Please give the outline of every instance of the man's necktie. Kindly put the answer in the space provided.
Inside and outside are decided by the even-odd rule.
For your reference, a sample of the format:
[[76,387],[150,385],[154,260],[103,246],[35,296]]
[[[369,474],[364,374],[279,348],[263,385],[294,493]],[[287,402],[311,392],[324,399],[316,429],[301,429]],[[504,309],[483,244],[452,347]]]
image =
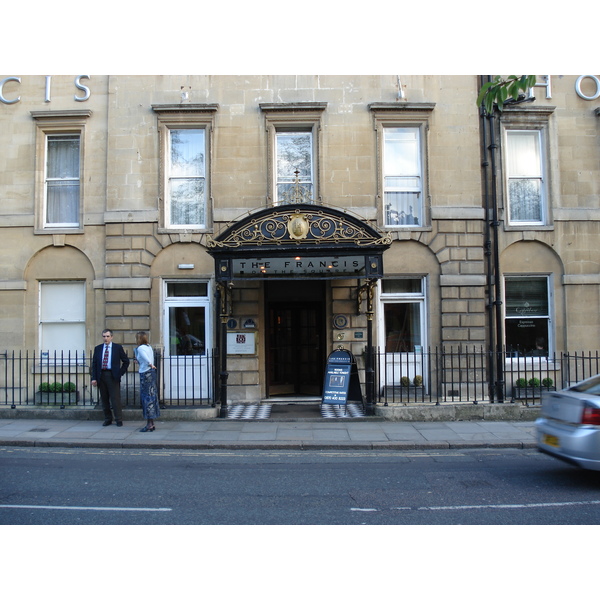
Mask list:
[[109,347],[108,345],[105,345],[105,350],[103,358],[102,368],[103,370],[108,368]]

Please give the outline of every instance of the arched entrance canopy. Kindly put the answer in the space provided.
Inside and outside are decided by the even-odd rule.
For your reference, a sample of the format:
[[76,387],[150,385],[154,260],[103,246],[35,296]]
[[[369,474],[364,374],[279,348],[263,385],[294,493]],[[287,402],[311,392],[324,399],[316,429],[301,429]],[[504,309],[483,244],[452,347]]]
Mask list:
[[334,208],[311,204],[294,204],[274,207],[258,211],[242,219],[208,242],[208,251],[215,259],[215,273],[218,283],[239,279],[261,279],[316,278],[320,279],[345,278],[360,278],[377,279],[383,276],[382,252],[391,245],[391,236],[382,234],[360,219]]
[[321,205],[296,203],[260,210],[242,219],[208,242],[208,251],[214,258],[221,326],[219,345],[221,359],[219,400],[221,405],[220,416],[227,417],[227,346],[226,325],[229,313],[230,286],[234,280],[248,279],[265,281],[279,279],[366,279],[366,284],[358,290],[358,303],[364,294],[367,299],[367,353],[366,370],[367,414],[373,414],[374,384],[373,349],[372,345],[373,289],[377,280],[383,276],[383,253],[391,244],[391,236],[382,234],[360,219],[342,211]]

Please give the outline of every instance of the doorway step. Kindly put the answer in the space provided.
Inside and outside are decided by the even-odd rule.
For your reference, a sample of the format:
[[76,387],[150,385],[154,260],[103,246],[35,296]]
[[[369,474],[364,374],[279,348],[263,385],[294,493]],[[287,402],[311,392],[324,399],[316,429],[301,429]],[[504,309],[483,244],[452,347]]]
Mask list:
[[262,401],[265,403],[276,404],[297,404],[301,405],[314,404],[321,404],[321,396],[297,395],[284,395],[280,396],[269,397],[267,400]]

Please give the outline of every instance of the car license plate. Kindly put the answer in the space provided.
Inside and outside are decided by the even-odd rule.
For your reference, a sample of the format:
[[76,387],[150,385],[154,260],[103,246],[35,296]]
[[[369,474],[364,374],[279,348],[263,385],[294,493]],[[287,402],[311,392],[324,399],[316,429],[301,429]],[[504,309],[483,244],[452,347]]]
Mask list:
[[546,445],[558,448],[560,447],[559,440],[557,436],[546,434],[544,434],[542,438],[542,442]]

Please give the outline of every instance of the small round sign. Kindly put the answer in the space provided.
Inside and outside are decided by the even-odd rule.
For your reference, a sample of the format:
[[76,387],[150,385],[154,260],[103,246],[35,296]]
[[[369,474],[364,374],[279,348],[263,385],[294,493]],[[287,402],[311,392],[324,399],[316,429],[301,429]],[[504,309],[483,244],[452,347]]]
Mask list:
[[348,318],[344,315],[337,315],[333,317],[333,322],[334,326],[338,329],[342,329],[348,326]]

